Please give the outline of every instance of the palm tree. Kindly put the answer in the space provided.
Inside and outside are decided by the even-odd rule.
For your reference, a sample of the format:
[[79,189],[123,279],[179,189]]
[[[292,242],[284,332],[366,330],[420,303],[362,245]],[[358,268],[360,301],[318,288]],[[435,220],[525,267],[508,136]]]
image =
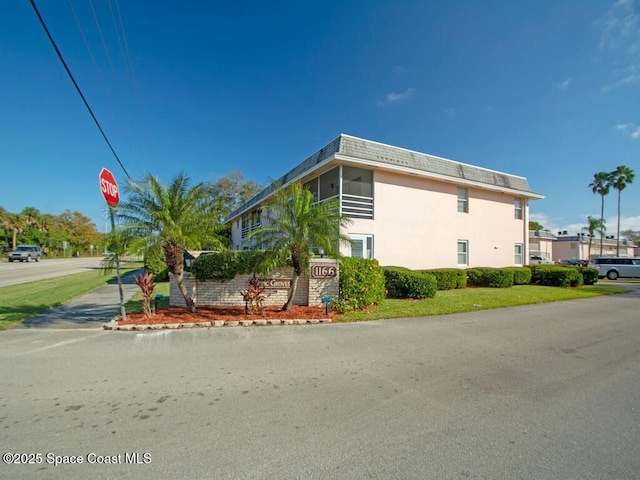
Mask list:
[[191,187],[188,176],[182,172],[173,178],[169,186],[162,185],[156,177],[149,174],[140,182],[130,181],[125,187],[125,191],[128,195],[127,201],[119,203],[117,218],[123,224],[122,229],[126,235],[144,238],[147,245],[159,244],[163,249],[168,269],[175,277],[176,283],[185,300],[188,309],[192,312],[196,311],[195,301],[188,293],[184,284],[184,270],[183,265],[185,248],[226,248],[225,241],[218,233],[222,226],[202,206],[206,198],[207,188],[203,182]]
[[299,181],[285,188],[274,182],[275,193],[267,207],[264,221],[262,226],[250,233],[248,239],[254,239],[266,251],[262,268],[268,272],[275,267],[289,265],[293,267],[293,273],[286,303],[282,307],[283,312],[289,310],[292,305],[299,277],[303,274],[310,272],[310,261],[314,254],[312,248],[322,249],[326,255],[336,258],[340,257],[339,248],[341,242],[349,242],[348,238],[340,230],[352,221],[340,214],[337,199],[316,203],[316,199],[309,189],[303,187]]
[[600,232],[601,236],[605,234],[606,228],[604,224],[604,220],[588,216],[588,226],[582,228],[583,231],[587,231],[589,235],[588,258],[585,260],[590,260],[591,256],[591,249],[593,237],[596,232]]
[[[604,197],[609,194],[610,188],[610,174],[606,172],[602,171],[595,174],[594,175],[592,183],[589,186],[594,194],[598,193],[601,197],[601,212],[600,219],[603,226],[604,224]],[[601,230],[600,239],[600,256],[603,252],[603,240],[604,234]]]
[[621,193],[626,187],[628,185],[632,183],[634,179],[634,172],[631,168],[624,166],[618,166],[614,171],[610,173],[609,183],[614,189],[618,191],[617,222],[617,233],[616,237],[617,241],[616,255],[619,255],[620,237],[620,201]]

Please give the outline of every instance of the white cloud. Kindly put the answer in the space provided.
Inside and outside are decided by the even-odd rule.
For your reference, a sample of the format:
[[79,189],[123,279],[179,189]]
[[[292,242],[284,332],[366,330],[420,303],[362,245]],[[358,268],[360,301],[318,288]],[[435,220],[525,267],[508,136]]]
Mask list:
[[383,105],[397,103],[407,99],[413,95],[416,89],[412,88],[409,88],[402,93],[391,92],[385,96],[384,100],[379,100],[376,102],[380,105]]
[[570,77],[565,80],[561,82],[556,83],[556,87],[561,90],[565,90],[569,88],[572,80],[571,77]]
[[615,128],[635,140],[640,139],[640,126],[636,125],[632,123],[627,123],[623,124],[618,124]]
[[[618,0],[611,7],[604,16],[594,22],[597,29],[601,31],[599,46],[600,50],[611,53],[614,66],[612,73],[614,80],[614,87],[630,85],[640,81],[640,17],[634,5],[634,0]],[[608,86],[605,90],[612,88]]]

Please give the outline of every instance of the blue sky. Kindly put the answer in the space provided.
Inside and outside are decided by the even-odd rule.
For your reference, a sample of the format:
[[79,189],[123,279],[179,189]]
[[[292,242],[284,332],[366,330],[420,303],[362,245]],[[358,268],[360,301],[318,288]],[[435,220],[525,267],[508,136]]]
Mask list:
[[[588,215],[599,216],[600,198],[588,188],[594,173],[624,164],[636,170],[636,180],[622,194],[622,229],[640,230],[640,0],[539,0],[508,2],[503,0],[401,1],[209,1],[35,0],[38,7],[71,70],[129,174],[136,180],[150,172],[167,182],[182,169],[196,182],[214,180],[234,170],[262,183],[278,177],[342,133],[527,177],[533,190],[547,197],[531,203],[530,216],[551,230],[580,231]],[[104,231],[104,203],[96,180],[102,167],[110,168],[122,186],[127,179],[99,132],[53,50],[28,1],[0,1],[0,155],[3,167],[0,177],[0,206],[15,213],[30,205],[47,214],[79,209]],[[616,196],[605,199],[609,233],[615,233]]]

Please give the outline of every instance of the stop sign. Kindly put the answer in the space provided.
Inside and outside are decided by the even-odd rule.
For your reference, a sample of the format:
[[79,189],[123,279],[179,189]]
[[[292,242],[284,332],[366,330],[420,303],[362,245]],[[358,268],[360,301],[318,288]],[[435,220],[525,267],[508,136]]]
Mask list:
[[112,173],[107,168],[102,168],[102,169],[99,175],[99,182],[101,191],[104,198],[108,206],[112,208],[116,208],[119,202],[119,191],[117,183]]

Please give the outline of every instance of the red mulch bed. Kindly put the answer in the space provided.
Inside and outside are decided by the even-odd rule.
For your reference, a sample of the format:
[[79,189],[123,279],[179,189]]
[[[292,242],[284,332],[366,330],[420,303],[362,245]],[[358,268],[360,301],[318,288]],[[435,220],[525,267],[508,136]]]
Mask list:
[[266,319],[313,319],[338,318],[338,314],[330,311],[327,316],[323,307],[292,306],[290,310],[285,312],[281,311],[279,307],[266,307],[263,314],[255,315],[245,314],[245,307],[224,307],[202,306],[197,308],[197,313],[192,313],[181,307],[171,307],[160,310],[150,318],[146,319],[143,313],[127,314],[126,321],[118,320],[118,325],[141,324],[190,323],[213,321],[217,320],[232,321]]

